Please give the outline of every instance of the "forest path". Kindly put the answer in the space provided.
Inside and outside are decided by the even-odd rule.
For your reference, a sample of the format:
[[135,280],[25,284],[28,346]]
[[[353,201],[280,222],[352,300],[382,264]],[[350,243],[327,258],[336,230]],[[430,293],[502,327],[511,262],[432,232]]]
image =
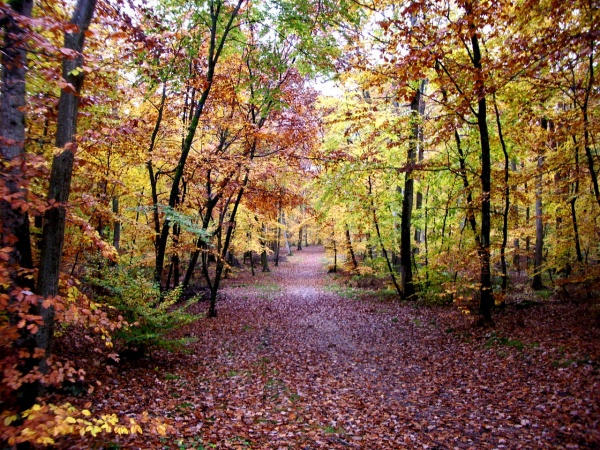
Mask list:
[[[499,324],[495,330],[473,329],[456,308],[428,307],[380,299],[373,293],[348,289],[335,275],[326,273],[326,258],[321,247],[310,247],[296,253],[269,273],[258,273],[253,278],[246,269],[224,283],[216,319],[203,319],[180,330],[181,334],[198,338],[185,355],[156,352],[146,367],[136,366],[120,371],[100,405],[113,412],[120,408],[123,412],[166,417],[172,432],[162,448],[224,448],[280,449],[545,448],[600,448],[600,374],[598,368],[598,330],[587,331],[575,328],[578,313],[571,304],[544,311],[548,318],[544,329],[538,311],[519,311],[522,328]],[[130,437],[125,448],[159,448],[146,437]],[[508,323],[517,319],[506,315]],[[589,363],[582,361],[587,351]]]

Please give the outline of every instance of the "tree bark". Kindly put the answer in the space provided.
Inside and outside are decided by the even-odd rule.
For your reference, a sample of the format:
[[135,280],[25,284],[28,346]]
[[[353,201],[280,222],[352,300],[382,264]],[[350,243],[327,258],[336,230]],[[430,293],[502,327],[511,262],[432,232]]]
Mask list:
[[118,218],[119,210],[119,201],[118,197],[113,197],[112,202],[112,210],[115,217],[113,227],[113,246],[119,253],[120,249],[121,229],[121,222]]
[[[206,81],[205,86],[199,99],[195,106],[195,110],[190,122],[187,133],[182,145],[182,149],[178,163],[175,169],[169,197],[169,207],[175,209],[180,194],[179,188],[183,175],[188,156],[192,147],[198,125],[213,84],[217,63],[221,55],[229,34],[234,27],[234,23],[245,0],[238,0],[235,6],[231,9],[227,8],[223,0],[210,0],[209,5],[210,16],[211,22],[209,28],[210,33]],[[155,281],[160,284],[162,276],[167,245],[171,224],[168,218],[163,221],[157,244],[155,272]],[[223,10],[229,10],[230,14],[224,26],[218,24]],[[217,36],[218,29],[222,26],[222,36]]]
[[495,93],[494,92],[493,97],[494,108],[498,133],[504,157],[504,205],[503,216],[502,241],[500,254],[501,258],[502,278],[502,293],[505,294],[507,290],[508,280],[506,256],[506,250],[508,238],[508,217],[510,209],[509,167],[510,161],[505,140],[503,135],[499,111],[497,105]]
[[290,243],[288,238],[287,229],[287,225],[285,219],[285,215],[282,211],[282,217],[283,233],[287,256],[291,256],[293,255],[291,249]]
[[383,255],[386,261],[389,272],[394,286],[399,296],[402,298],[403,294],[400,286],[397,281],[395,273],[383,241],[381,234],[375,206],[374,201],[372,196],[372,192],[371,177],[368,178],[369,198],[370,196],[372,214],[374,225],[378,238]]
[[298,236],[297,251],[298,251],[302,250],[302,236],[303,238],[302,226],[300,226]]
[[350,232],[348,224],[346,222],[345,226],[345,230],[346,242],[347,250],[353,265],[353,267],[355,270],[358,268],[358,264],[356,258],[352,244]]
[[573,190],[570,201],[572,222],[574,234],[575,248],[578,263],[581,264],[583,263],[583,257],[580,243],[578,226],[576,210],[576,203],[579,193],[579,149],[577,145],[577,141],[575,136],[573,136],[573,140],[575,145],[575,181],[573,184]]
[[92,19],[96,5],[96,0],[78,0],[70,23],[75,26],[76,30],[65,34],[64,47],[75,51],[79,55],[73,59],[63,58],[63,78],[74,87],[74,93],[67,89],[62,89],[59,101],[56,140],[56,147],[62,149],[61,153],[53,158],[48,195],[51,206],[44,215],[39,273],[37,283],[37,292],[40,297],[37,306],[37,311],[44,321],[36,334],[36,347],[44,349],[46,356],[38,361],[41,374],[48,371],[48,359],[51,355],[54,333],[54,308],[52,304],[44,306],[43,301],[59,294],[59,281],[66,217],[66,205],[69,197],[74,158],[77,147],[76,139],[78,111],[81,91],[84,79],[84,72],[75,70],[83,65],[83,52],[85,34]]
[[[543,253],[543,229],[544,227],[542,213],[543,215],[542,200],[542,187],[543,179],[542,170],[544,162],[544,158],[542,154],[539,154],[537,163],[538,173],[536,177],[535,207],[536,221],[536,239],[534,255],[534,262],[532,288],[538,290],[543,288],[542,275]],[[544,130],[548,131],[548,124],[546,119],[542,119],[541,125]]]
[[402,206],[401,221],[400,263],[402,270],[401,288],[402,292],[401,296],[404,300],[414,298],[416,291],[413,280],[412,264],[413,260],[412,255],[411,226],[414,195],[414,183],[413,172],[416,161],[420,131],[419,117],[422,110],[422,106],[423,102],[422,97],[426,81],[421,81],[410,106],[411,112],[411,132],[407,157]]
[[282,214],[281,206],[279,207],[278,220],[277,235],[275,248],[275,252],[274,265],[277,267],[279,264],[280,245],[281,241],[281,236],[282,216],[283,212]]
[[267,243],[266,236],[267,232],[267,228],[263,223],[262,228],[262,235],[259,237],[262,249],[261,254],[261,260],[262,272],[271,272],[268,264]]
[[480,140],[481,158],[481,187],[482,191],[481,206],[481,227],[480,240],[478,251],[480,263],[480,314],[485,322],[493,322],[491,313],[494,303],[491,280],[490,257],[491,211],[491,151],[487,121],[487,107],[482,58],[473,11],[471,2],[467,2],[465,6],[469,19],[469,25],[472,53],[471,57],[473,66],[476,72],[476,77],[474,86],[477,97],[477,107],[476,114]]
[[0,151],[3,162],[7,164],[3,169],[3,176],[6,188],[13,199],[12,203],[4,199],[0,199],[0,215],[2,219],[0,227],[1,246],[11,248],[7,265],[10,269],[11,280],[15,286],[32,288],[31,283],[28,279],[19,275],[21,268],[33,268],[28,213],[20,208],[21,202],[26,201],[27,190],[21,187],[24,175],[25,163],[25,139],[26,135],[25,122],[27,56],[26,49],[27,30],[20,24],[20,17],[30,17],[34,0],[10,1],[9,3],[14,13],[4,18],[4,38],[1,61],[2,65],[0,101]]

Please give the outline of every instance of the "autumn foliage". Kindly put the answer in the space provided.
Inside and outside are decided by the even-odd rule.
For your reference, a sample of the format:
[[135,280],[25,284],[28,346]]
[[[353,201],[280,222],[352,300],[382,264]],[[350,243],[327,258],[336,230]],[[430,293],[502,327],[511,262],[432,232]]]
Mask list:
[[[473,333],[495,346],[513,342],[503,334],[511,308],[574,300],[592,324],[600,317],[598,298],[600,225],[598,48],[600,16],[595,2],[457,0],[448,2],[374,0],[365,4],[340,0],[162,0],[146,4],[105,0],[21,0],[0,4],[2,35],[0,99],[0,439],[10,446],[26,443],[48,445],[75,440],[151,434],[157,439],[178,432],[181,445],[193,444],[166,412],[96,404],[90,396],[127,370],[147,372],[153,354],[171,362],[165,351],[203,352],[229,345],[209,338],[220,322],[239,333],[230,307],[222,320],[218,301],[234,296],[251,317],[263,318],[226,279],[264,279],[295,253],[323,244],[335,281],[387,302],[407,301],[457,320],[487,327]],[[296,423],[310,439],[278,438],[282,445],[313,441],[323,444],[323,427],[340,436],[338,423],[302,422],[310,402],[299,401],[310,382],[297,389],[271,369],[295,374],[294,383],[302,381],[285,357],[278,368],[241,361],[261,380],[263,404],[276,399],[283,419],[254,405],[235,410],[236,422],[279,424],[294,435]],[[358,425],[347,444],[392,448],[394,444],[368,437]],[[212,375],[222,380],[231,369],[221,353]],[[316,299],[323,293],[307,288],[307,298],[292,289],[283,304],[291,298]],[[269,347],[271,325],[265,324],[255,337]],[[205,405],[201,421],[216,423],[213,403]],[[580,357],[581,364],[597,376],[597,361]],[[279,300],[272,298],[262,312],[271,319]],[[321,319],[318,326],[336,328],[336,318]],[[360,311],[351,320],[372,320],[369,311]],[[340,309],[341,290],[327,305]],[[427,426],[416,414],[411,420],[417,430]],[[369,411],[362,419],[382,425]],[[551,365],[543,354],[532,364]],[[202,441],[220,445],[217,434]],[[292,338],[286,351],[303,340]],[[441,431],[438,442],[450,443]]]

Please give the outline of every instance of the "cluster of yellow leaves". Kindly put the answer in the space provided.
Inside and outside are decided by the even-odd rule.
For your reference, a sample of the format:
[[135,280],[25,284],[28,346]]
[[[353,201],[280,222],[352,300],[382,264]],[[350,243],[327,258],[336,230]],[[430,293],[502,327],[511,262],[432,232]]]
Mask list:
[[[129,424],[121,423],[118,417],[114,414],[104,414],[97,418],[92,417],[92,413],[86,409],[80,410],[68,403],[58,406],[51,404],[37,404],[20,415],[5,411],[0,416],[2,420],[0,437],[11,445],[15,445],[24,442],[30,442],[42,445],[54,445],[56,437],[77,434],[82,436],[89,434],[95,437],[101,433],[111,433],[119,435],[134,434],[142,434],[142,428],[133,418],[129,418]],[[19,420],[23,421],[17,426],[12,426]]]

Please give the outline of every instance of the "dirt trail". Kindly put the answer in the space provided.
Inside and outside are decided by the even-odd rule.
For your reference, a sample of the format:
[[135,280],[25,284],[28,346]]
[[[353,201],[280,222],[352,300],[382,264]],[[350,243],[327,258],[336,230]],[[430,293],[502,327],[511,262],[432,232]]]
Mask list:
[[[535,311],[518,319],[534,328],[512,329],[509,340],[503,333],[509,328],[473,332],[454,308],[432,308],[362,296],[338,284],[325,269],[325,255],[320,247],[307,247],[267,273],[253,277],[245,271],[226,282],[218,306],[218,318],[199,322],[180,332],[198,339],[187,355],[156,354],[152,366],[120,371],[118,385],[110,386],[110,398],[134,398],[130,412],[148,411],[153,415],[167,417],[174,431],[171,448],[240,448],[271,449],[532,448],[600,448],[600,377],[598,369],[598,332],[575,337],[570,326],[572,305],[553,312],[556,318],[547,329],[537,328],[539,321]],[[566,346],[588,347],[590,361],[561,366],[561,358],[582,358]],[[128,448],[155,448],[131,439]],[[104,400],[107,410],[116,406]],[[139,385],[151,387],[140,392]]]

